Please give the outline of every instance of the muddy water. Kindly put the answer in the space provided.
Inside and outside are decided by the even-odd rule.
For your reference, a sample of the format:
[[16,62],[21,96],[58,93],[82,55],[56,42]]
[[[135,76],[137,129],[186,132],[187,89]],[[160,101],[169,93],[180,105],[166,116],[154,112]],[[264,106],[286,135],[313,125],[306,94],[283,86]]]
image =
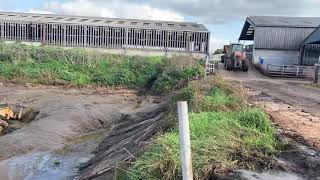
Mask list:
[[304,180],[304,178],[294,173],[283,172],[279,171],[271,171],[261,172],[261,173],[244,170],[240,170],[235,172],[237,175],[238,176],[234,179],[252,180]]
[[25,154],[20,156],[16,156],[6,160],[0,162],[0,179],[3,180],[68,180],[74,179],[79,173],[79,166],[84,163],[88,162],[90,159],[94,157],[93,153],[96,148],[100,142],[101,138],[108,135],[109,131],[104,130],[96,133],[92,133],[82,137],[74,139],[71,144],[68,145],[61,149],[58,149],[54,151],[45,151],[30,153]]
[[271,167],[272,170],[262,170],[258,172],[243,170],[236,171],[230,174],[226,179],[257,180],[307,180],[320,179],[320,151],[317,149],[311,148],[305,145],[298,143],[294,140],[290,138],[283,137],[285,141],[289,143],[287,149],[280,153],[276,155],[274,159],[276,163],[277,167]]
[[7,174],[0,178],[3,180],[7,179],[16,180],[20,179],[29,180],[52,180],[73,179],[74,176],[77,175],[78,171],[76,167],[81,163],[87,162],[93,155],[83,153],[81,157],[76,155],[65,156],[61,156],[48,152],[39,152],[37,153],[33,153],[24,155],[19,157],[15,157],[0,163],[1,169],[5,169],[7,172]]

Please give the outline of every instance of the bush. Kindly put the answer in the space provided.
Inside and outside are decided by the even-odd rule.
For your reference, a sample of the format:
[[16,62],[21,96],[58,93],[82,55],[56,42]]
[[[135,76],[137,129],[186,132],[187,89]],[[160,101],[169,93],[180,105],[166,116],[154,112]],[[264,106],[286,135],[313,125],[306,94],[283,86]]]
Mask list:
[[204,70],[203,66],[199,65],[195,65],[197,66],[185,67],[183,68],[179,70],[180,69],[171,68],[173,67],[169,66],[170,68],[163,71],[163,73],[159,75],[157,79],[154,83],[153,90],[157,93],[166,93],[171,91],[177,88],[180,88],[186,86],[188,81],[193,78],[202,77],[204,76]]

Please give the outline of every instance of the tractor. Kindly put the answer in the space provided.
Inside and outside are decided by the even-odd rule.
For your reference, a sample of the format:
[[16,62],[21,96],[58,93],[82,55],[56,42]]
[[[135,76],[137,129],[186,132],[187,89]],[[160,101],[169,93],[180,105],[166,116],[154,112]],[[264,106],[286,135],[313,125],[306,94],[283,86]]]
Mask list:
[[229,44],[231,45],[226,45],[224,46],[225,56],[224,54],[221,58],[221,62],[224,63],[224,66],[226,70],[229,70],[240,69],[243,71],[248,71],[249,66],[249,62],[246,58],[246,54],[244,49],[245,49],[243,44]]

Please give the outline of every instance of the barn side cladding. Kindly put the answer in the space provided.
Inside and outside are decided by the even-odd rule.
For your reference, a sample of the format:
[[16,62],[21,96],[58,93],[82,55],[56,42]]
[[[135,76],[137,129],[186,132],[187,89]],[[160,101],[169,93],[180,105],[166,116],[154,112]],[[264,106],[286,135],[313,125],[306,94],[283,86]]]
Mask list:
[[[238,40],[253,41],[253,49],[254,63],[259,64],[264,68],[267,68],[268,64],[275,65],[312,65],[316,62],[315,58],[312,60],[306,56],[306,52],[303,52],[304,47],[303,43],[307,37],[311,34],[319,27],[320,23],[320,17],[288,17],[266,16],[254,16],[246,18],[246,20],[239,38]],[[318,57],[316,59],[319,59],[319,55]]]
[[147,20],[126,19],[76,16],[71,16],[47,14],[14,13],[10,12],[0,12],[0,28],[1,40],[8,41],[18,41],[36,43],[59,46],[70,47],[102,48],[114,52],[130,54],[130,52],[141,50],[139,54],[143,56],[143,52],[148,52],[151,54],[183,53],[205,55],[209,52],[209,46],[210,34],[208,30],[204,25],[190,22],[151,21]]

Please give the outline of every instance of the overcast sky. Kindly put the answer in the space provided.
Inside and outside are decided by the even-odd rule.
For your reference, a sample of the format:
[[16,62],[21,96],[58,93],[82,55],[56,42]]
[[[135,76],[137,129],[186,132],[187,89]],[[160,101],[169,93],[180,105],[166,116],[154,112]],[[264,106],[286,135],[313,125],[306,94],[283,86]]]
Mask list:
[[40,13],[53,13],[75,15],[129,18],[136,18],[157,20],[190,21],[202,23],[211,31],[211,49],[221,48],[224,43],[228,43],[229,41],[236,42],[244,22],[247,16],[262,15],[300,16],[320,16],[320,0],[46,0],[0,0],[0,10],[5,11],[33,12]]

